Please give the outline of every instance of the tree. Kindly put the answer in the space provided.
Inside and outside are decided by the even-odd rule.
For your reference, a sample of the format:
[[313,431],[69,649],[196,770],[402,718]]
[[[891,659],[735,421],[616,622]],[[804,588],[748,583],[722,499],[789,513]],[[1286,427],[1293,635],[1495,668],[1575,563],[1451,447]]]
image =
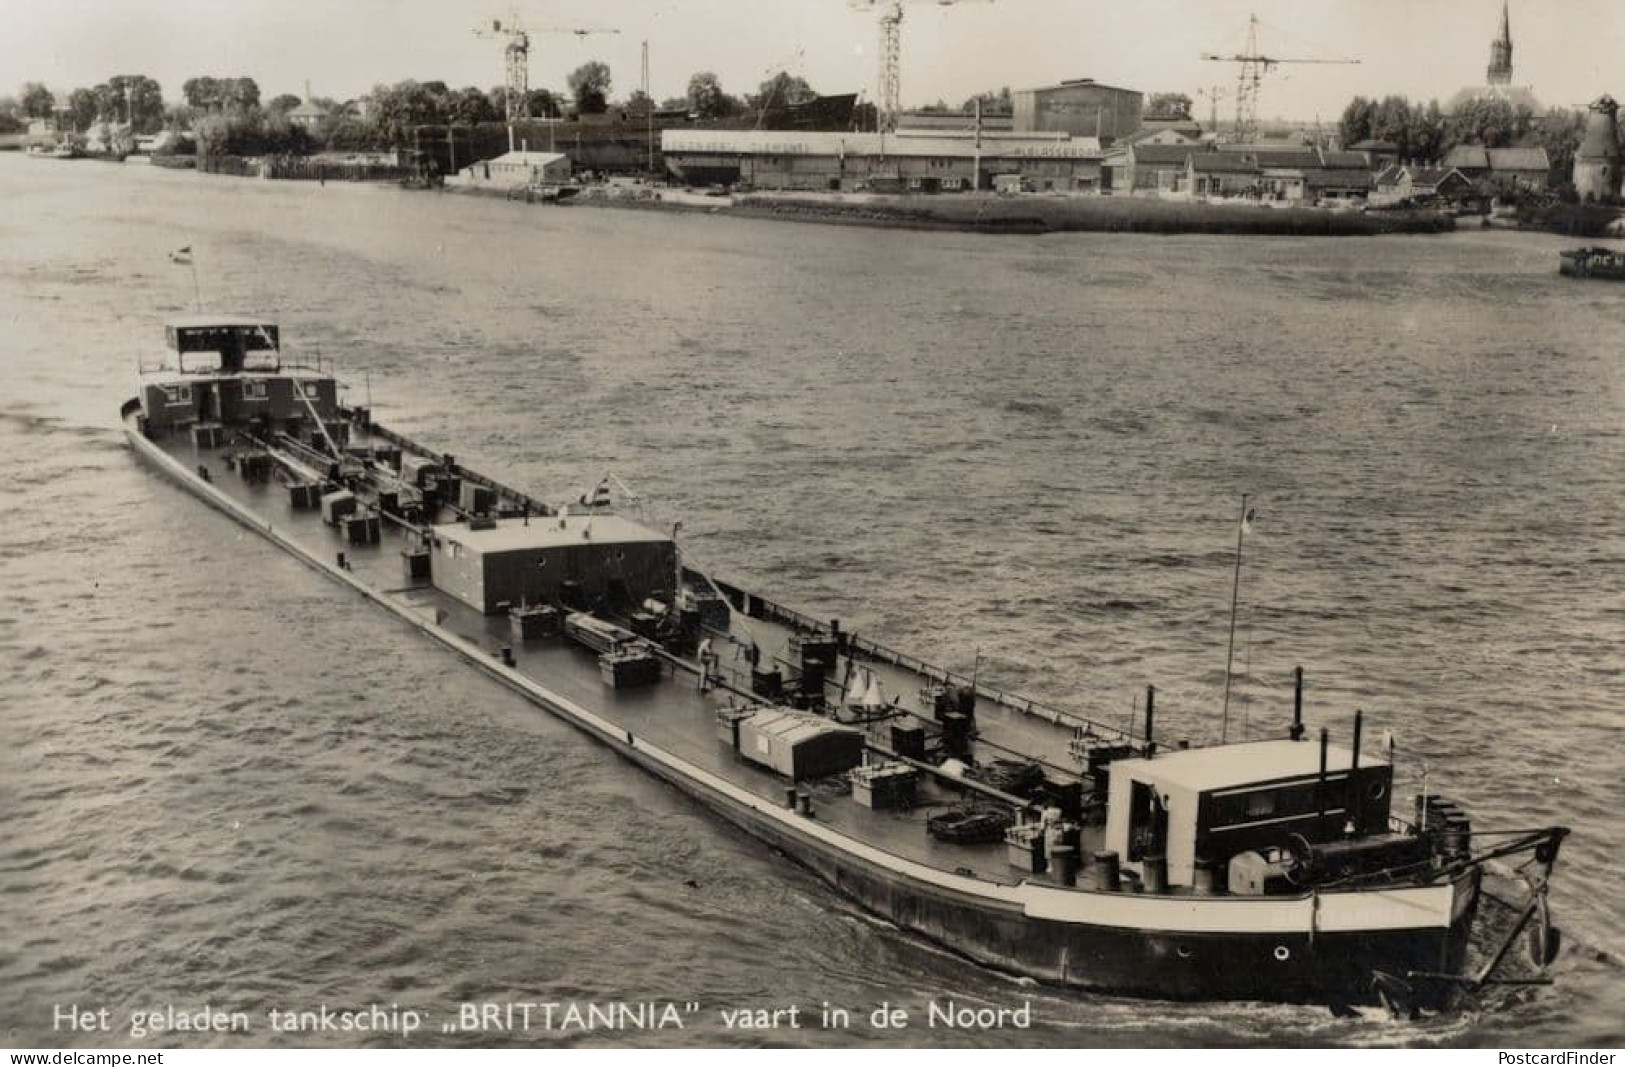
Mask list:
[[373,111],[371,120],[377,139],[396,148],[412,144],[415,126],[424,125],[443,125],[447,118],[441,107],[441,100],[434,95],[427,85],[408,79],[391,86],[377,85],[370,95]]
[[300,106],[301,98],[292,94],[283,93],[273,97],[265,106],[265,110],[271,114],[285,114]]
[[688,84],[687,99],[690,108],[700,119],[710,119],[724,117],[727,113],[726,102],[728,98],[716,74],[709,72],[699,72],[691,76]]
[[73,131],[83,131],[89,129],[96,119],[98,115],[96,94],[91,89],[77,88],[70,93],[68,101],[69,118]]
[[1180,93],[1163,92],[1151,94],[1144,115],[1145,119],[1158,120],[1167,120],[1190,119],[1193,104],[1190,96]]
[[624,108],[628,111],[642,116],[653,110],[653,101],[647,93],[640,89],[634,91],[629,97]]
[[962,104],[961,111],[967,114],[973,114],[979,101],[983,113],[1009,113],[1013,111],[1013,93],[1007,85],[996,91],[985,91],[969,98]]
[[563,114],[562,103],[558,95],[549,89],[532,89],[528,95],[528,112],[531,116],[541,118],[560,118]]
[[660,110],[688,110],[690,103],[687,96],[679,96],[677,97],[669,97],[662,100],[660,104]]
[[1583,111],[1554,109],[1547,113],[1535,131],[1535,137],[1538,143],[1546,152],[1550,165],[1550,177],[1555,185],[1571,180],[1573,161],[1585,130],[1585,115]]
[[28,82],[22,87],[19,102],[23,115],[29,118],[47,118],[51,116],[56,99],[44,84],[36,82]]
[[765,109],[773,107],[785,107],[802,103],[815,98],[817,94],[805,79],[781,71],[759,84],[759,92],[750,102],[751,106],[758,109]]
[[611,72],[607,64],[595,60],[582,64],[568,76],[567,83],[578,112],[584,114],[602,113],[606,108],[611,85]]
[[493,121],[501,117],[493,108],[491,102],[483,92],[476,87],[468,86],[452,94],[448,108],[448,119],[453,122],[469,125]]
[[1346,107],[1339,122],[1339,135],[1342,143],[1346,146],[1372,139],[1372,125],[1376,109],[1376,103],[1362,96],[1355,96]]
[[1519,131],[1520,120],[1527,129],[1527,120],[1522,120],[1507,100],[1493,96],[1480,96],[1463,104],[1450,119],[1450,139],[1453,144],[1474,144],[1490,148],[1507,146],[1512,143]]
[[254,79],[246,77],[234,78],[217,78],[209,76],[201,76],[188,79],[182,84],[182,95],[188,105],[200,112],[216,111],[226,109],[243,110],[260,107],[260,90]]

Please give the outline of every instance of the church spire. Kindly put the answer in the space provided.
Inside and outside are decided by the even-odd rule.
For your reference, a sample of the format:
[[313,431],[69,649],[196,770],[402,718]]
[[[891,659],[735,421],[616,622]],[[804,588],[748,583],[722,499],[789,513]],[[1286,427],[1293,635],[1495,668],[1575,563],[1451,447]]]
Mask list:
[[1513,47],[1511,37],[1508,4],[1503,0],[1499,35],[1491,44],[1490,61],[1487,72],[1487,82],[1493,86],[1502,86],[1510,84],[1512,77],[1512,61]]

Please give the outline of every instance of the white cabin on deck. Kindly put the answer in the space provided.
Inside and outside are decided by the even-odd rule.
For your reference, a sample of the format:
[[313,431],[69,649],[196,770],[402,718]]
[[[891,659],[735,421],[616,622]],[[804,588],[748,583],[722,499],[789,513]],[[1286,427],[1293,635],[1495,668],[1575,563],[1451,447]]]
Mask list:
[[1150,758],[1122,759],[1111,764],[1105,847],[1117,852],[1126,868],[1139,870],[1147,856],[1166,856],[1169,885],[1191,885],[1198,858],[1211,864],[1221,874],[1232,858],[1244,852],[1287,847],[1294,834],[1313,844],[1337,839],[1351,821],[1360,832],[1378,833],[1387,831],[1393,770],[1387,761],[1363,752],[1356,770],[1352,750],[1328,745],[1324,780],[1320,775],[1320,744],[1311,741],[1269,740],[1171,752]]
[[300,366],[284,365],[281,357],[279,329],[275,324],[259,318],[236,316],[185,316],[165,323],[166,343],[175,360],[174,365],[143,372],[138,390],[148,433],[182,430],[195,426],[233,426],[260,424],[268,428],[289,429],[318,418],[326,422],[338,419],[337,383],[332,376]]

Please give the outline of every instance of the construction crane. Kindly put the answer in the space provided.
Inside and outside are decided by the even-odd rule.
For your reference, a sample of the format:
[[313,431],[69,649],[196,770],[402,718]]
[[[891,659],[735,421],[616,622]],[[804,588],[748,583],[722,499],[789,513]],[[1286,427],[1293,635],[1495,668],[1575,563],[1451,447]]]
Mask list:
[[492,19],[489,29],[475,28],[475,35],[487,39],[497,38],[504,41],[504,57],[505,119],[507,127],[509,152],[515,151],[515,123],[528,116],[528,98],[529,34],[524,28],[516,10],[510,9],[508,20]]
[[1236,93],[1236,126],[1234,137],[1237,142],[1246,143],[1255,139],[1258,133],[1257,109],[1260,86],[1263,76],[1276,66],[1283,64],[1358,64],[1361,60],[1346,58],[1286,58],[1267,56],[1259,52],[1257,37],[1259,21],[1256,15],[1250,15],[1247,45],[1244,53],[1228,55],[1205,53],[1200,58],[1209,61],[1240,63]]
[[531,33],[567,33],[582,38],[596,33],[619,34],[621,30],[612,28],[544,26],[532,31],[526,29],[516,8],[511,8],[507,20],[493,19],[489,28],[475,28],[474,33],[483,39],[503,39],[505,104],[505,112],[510,152],[515,151],[515,122],[529,117],[529,57]]
[[878,22],[880,34],[879,55],[879,72],[876,98],[877,112],[877,125],[880,131],[889,132],[895,128],[900,107],[900,27],[903,17],[904,3],[927,2],[946,7],[966,0],[848,0],[853,9],[878,11]]
[[1209,133],[1216,133],[1218,124],[1217,111],[1219,101],[1226,98],[1229,94],[1220,86],[1216,85],[1198,90],[1196,95],[1207,99],[1209,103]]

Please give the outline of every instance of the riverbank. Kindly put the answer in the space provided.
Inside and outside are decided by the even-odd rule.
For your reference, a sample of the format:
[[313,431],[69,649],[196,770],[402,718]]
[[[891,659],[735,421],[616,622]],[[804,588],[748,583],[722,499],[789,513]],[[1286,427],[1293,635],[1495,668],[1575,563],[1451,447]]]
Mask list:
[[1368,236],[1399,233],[1441,233],[1455,229],[1454,219],[1445,213],[1426,211],[1382,212],[1337,211],[1308,208],[1271,208],[1258,205],[1167,201],[1136,197],[997,195],[896,196],[835,194],[747,194],[715,197],[645,186],[590,187],[570,203],[602,207],[721,214],[744,217],[888,228],[1026,234],[1069,232],[1115,232],[1120,233],[1321,236]]

